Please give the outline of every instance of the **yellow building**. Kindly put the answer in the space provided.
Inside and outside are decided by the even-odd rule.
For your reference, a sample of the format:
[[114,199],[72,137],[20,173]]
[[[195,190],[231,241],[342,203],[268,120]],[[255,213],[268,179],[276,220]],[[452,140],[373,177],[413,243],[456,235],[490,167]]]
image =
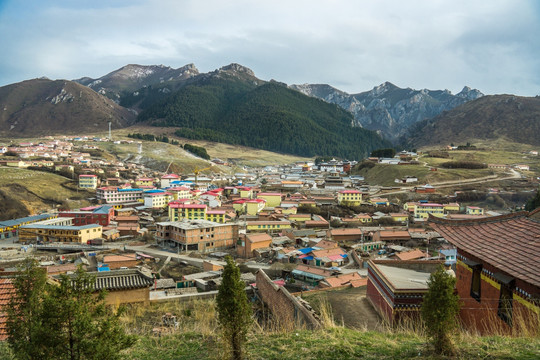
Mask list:
[[294,221],[298,223],[303,223],[312,219],[311,216],[311,214],[292,214],[288,216],[288,220],[290,221]]
[[405,204],[404,202],[403,208],[406,212],[407,211],[411,213],[414,213],[415,209],[418,204],[417,202],[406,202]]
[[359,222],[364,223],[372,223],[373,220],[371,216],[367,214],[359,214],[355,216],[354,215],[354,219]]
[[292,224],[288,221],[248,221],[246,224],[246,230],[254,232],[268,232],[277,231],[285,229],[290,229]]
[[246,213],[249,215],[256,215],[263,210],[266,206],[266,201],[263,199],[251,199],[253,200],[249,200],[245,201],[246,209]]
[[338,203],[339,205],[352,206],[360,206],[362,201],[362,194],[360,191],[356,190],[343,190],[338,192],[337,197]]
[[19,229],[19,242],[24,243],[49,242],[61,242],[86,244],[89,240],[103,237],[102,236],[102,225],[93,224],[80,226],[41,225],[39,224],[22,225]]
[[151,192],[143,193],[143,198],[144,206],[149,208],[156,209],[166,208],[168,206],[169,202],[173,200],[173,194],[166,192],[155,192]]
[[227,222],[225,217],[226,211],[224,210],[208,210],[206,213],[206,220],[219,223],[223,223]]
[[135,182],[136,185],[139,186],[146,186],[150,187],[154,185],[154,179],[150,178],[137,178]]
[[183,186],[178,186],[176,187],[168,188],[167,191],[174,195],[173,196],[174,200],[183,199],[191,199],[192,197],[191,191],[190,188]]
[[407,222],[408,220],[409,215],[405,213],[390,213],[390,215],[393,221],[396,222]]
[[79,175],[79,188],[96,189],[98,184],[98,178],[96,175],[90,174],[83,174]]
[[258,199],[262,199],[266,200],[266,207],[277,207],[281,205],[281,193],[259,193],[257,196]]
[[443,205],[439,204],[431,203],[419,203],[415,208],[414,217],[417,218],[422,218],[426,219],[430,216],[428,215],[431,214],[434,216],[440,217],[444,216],[444,209]]
[[239,186],[237,187],[236,188],[241,198],[250,199],[254,198],[253,197],[253,192],[252,188],[243,186]]
[[207,206],[203,204],[188,204],[172,202],[169,205],[169,221],[178,221],[183,219],[194,220],[206,220],[207,216]]
[[286,215],[295,214],[297,213],[297,207],[293,206],[294,207],[287,207],[289,208],[281,207],[279,209],[282,214]]
[[457,203],[449,203],[443,205],[445,214],[446,213],[456,213],[460,211],[460,205]]
[[233,209],[237,212],[242,214],[246,212],[246,200],[242,199],[241,200],[237,200],[233,202]]
[[473,206],[467,206],[466,209],[466,214],[471,215],[484,215],[484,209],[479,207]]

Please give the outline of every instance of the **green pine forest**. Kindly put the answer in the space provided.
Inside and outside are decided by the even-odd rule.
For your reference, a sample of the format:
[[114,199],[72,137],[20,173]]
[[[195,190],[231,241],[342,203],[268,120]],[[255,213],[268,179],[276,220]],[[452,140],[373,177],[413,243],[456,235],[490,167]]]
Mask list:
[[155,126],[179,127],[175,135],[186,138],[206,140],[253,147],[271,151],[306,156],[334,156],[350,159],[360,159],[366,157],[373,149],[390,147],[392,145],[374,132],[351,126],[353,116],[337,106],[309,97],[278,83],[270,82],[258,86],[252,82],[229,76],[204,78],[196,84],[191,84],[184,87],[140,113],[138,121],[150,123]]

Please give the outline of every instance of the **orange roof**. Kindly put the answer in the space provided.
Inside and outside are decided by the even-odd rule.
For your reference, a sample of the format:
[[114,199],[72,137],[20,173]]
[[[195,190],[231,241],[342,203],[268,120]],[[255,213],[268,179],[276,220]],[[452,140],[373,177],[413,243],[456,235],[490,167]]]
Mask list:
[[266,233],[261,233],[263,234],[250,234],[246,235],[247,239],[252,243],[269,241],[271,242],[272,241],[272,237]]
[[334,229],[330,230],[332,236],[341,235],[362,235],[362,233],[361,229],[355,228],[340,228],[338,229]]
[[5,311],[5,308],[9,303],[11,299],[15,293],[15,289],[12,282],[12,279],[0,278],[0,341],[6,340],[7,338],[6,323],[7,319],[7,315]]
[[380,233],[380,237],[383,238],[394,238],[399,237],[410,238],[410,235],[408,231],[403,231],[397,230],[399,231],[387,230],[381,230]]
[[136,260],[136,258],[135,254],[130,254],[126,255],[112,255],[104,256],[103,262],[106,263],[121,261],[131,261]]
[[326,282],[332,287],[337,287],[349,284],[353,285],[353,287],[357,287],[367,285],[367,278],[361,277],[358,273],[354,272],[354,273],[345,274],[329,277],[324,280]]
[[319,258],[325,257],[329,257],[335,255],[347,254],[346,253],[346,251],[339,247],[335,248],[331,248],[327,249],[315,250],[311,251],[314,257]]
[[324,249],[329,249],[338,247],[338,245],[336,242],[325,240],[321,240],[314,246]]
[[300,264],[294,269],[296,270],[318,275],[323,276],[328,276],[332,275],[332,271],[322,268],[313,267],[305,265]]
[[411,260],[423,258],[428,256],[428,254],[427,254],[422,251],[418,249],[410,251],[396,254],[396,258],[397,257],[401,260]]

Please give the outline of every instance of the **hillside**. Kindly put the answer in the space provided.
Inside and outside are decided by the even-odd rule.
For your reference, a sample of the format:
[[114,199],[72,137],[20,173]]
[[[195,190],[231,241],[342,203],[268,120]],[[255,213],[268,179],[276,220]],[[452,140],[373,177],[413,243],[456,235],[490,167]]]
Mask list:
[[86,198],[95,195],[82,190],[78,190],[76,182],[64,177],[54,174],[46,172],[14,168],[0,168],[0,200],[3,205],[0,209],[0,220],[6,220],[38,213],[41,211],[46,211],[59,206],[68,206],[72,208],[78,208],[90,205]]
[[410,129],[409,135],[403,138],[402,142],[410,146],[417,147],[433,145],[463,144],[479,140],[493,140],[502,139],[511,142],[534,145],[540,145],[540,97],[522,97],[511,95],[494,95],[483,97],[467,103],[447,112],[441,114],[435,118],[423,121]]
[[289,89],[282,84],[274,82],[266,83],[256,80],[249,69],[233,64],[234,68],[229,67],[198,77],[196,82],[186,85],[166,99],[157,103],[141,113],[137,121],[157,126],[172,126],[181,128],[175,133],[179,136],[192,139],[202,139],[303,156],[328,155],[357,159],[364,157],[373,149],[390,146],[388,142],[383,140],[373,132],[364,129],[350,127],[353,120],[352,115],[336,106]]
[[409,88],[400,88],[388,81],[368,91],[352,95],[325,84],[313,84],[291,85],[292,88],[306,94],[340,106],[354,115],[354,125],[376,131],[385,138],[395,142],[401,136],[406,133],[408,128],[419,121],[436,116],[444,111],[450,110],[466,102],[483,96],[480,91],[466,87],[456,95],[447,90],[430,90],[426,89],[416,90]]
[[133,121],[134,117],[133,113],[85,86],[66,80],[35,79],[0,87],[0,133],[7,136],[21,136],[55,134],[59,133],[68,134],[78,134],[82,132],[101,130],[106,130],[110,120],[113,128],[125,127]]

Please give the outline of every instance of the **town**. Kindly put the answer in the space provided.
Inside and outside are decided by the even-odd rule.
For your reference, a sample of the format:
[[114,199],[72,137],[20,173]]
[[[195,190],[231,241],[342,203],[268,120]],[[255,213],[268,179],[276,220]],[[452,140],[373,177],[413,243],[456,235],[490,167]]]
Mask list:
[[[184,301],[215,296],[221,281],[225,255],[233,255],[242,270],[242,279],[251,295],[269,308],[273,315],[289,327],[301,326],[315,329],[321,326],[320,314],[309,301],[309,294],[325,292],[332,302],[334,315],[340,315],[348,327],[376,329],[383,324],[395,325],[417,317],[430,275],[442,264],[457,277],[457,293],[464,303],[460,318],[468,328],[488,334],[494,327],[508,334],[537,327],[538,299],[539,292],[537,239],[540,234],[540,212],[493,210],[458,202],[458,194],[442,195],[436,186],[420,182],[416,176],[409,175],[394,180],[395,186],[368,185],[363,176],[350,174],[360,162],[331,159],[242,168],[242,172],[215,172],[214,165],[227,167],[227,161],[212,158],[207,167],[186,173],[159,171],[134,162],[100,158],[97,143],[109,142],[109,138],[81,137],[55,139],[50,137],[37,143],[23,142],[2,147],[2,167],[56,172],[73,181],[74,186],[88,197],[89,206],[74,209],[60,205],[48,211],[0,221],[0,298],[7,298],[14,290],[9,277],[16,273],[16,263],[28,255],[37,258],[49,277],[73,273],[80,264],[96,277],[96,290],[107,289],[107,304],[151,303],[169,301]],[[371,157],[362,161],[391,166],[418,162],[420,153],[404,151],[392,157]],[[499,165],[507,176],[521,180],[520,171],[529,171],[528,165]],[[0,313],[0,340],[6,340],[5,313]],[[504,308],[492,299],[509,299],[512,305]],[[142,145],[142,141],[128,139],[115,142]],[[527,156],[537,157],[538,153],[532,150]],[[459,151],[449,146],[447,151]]]

